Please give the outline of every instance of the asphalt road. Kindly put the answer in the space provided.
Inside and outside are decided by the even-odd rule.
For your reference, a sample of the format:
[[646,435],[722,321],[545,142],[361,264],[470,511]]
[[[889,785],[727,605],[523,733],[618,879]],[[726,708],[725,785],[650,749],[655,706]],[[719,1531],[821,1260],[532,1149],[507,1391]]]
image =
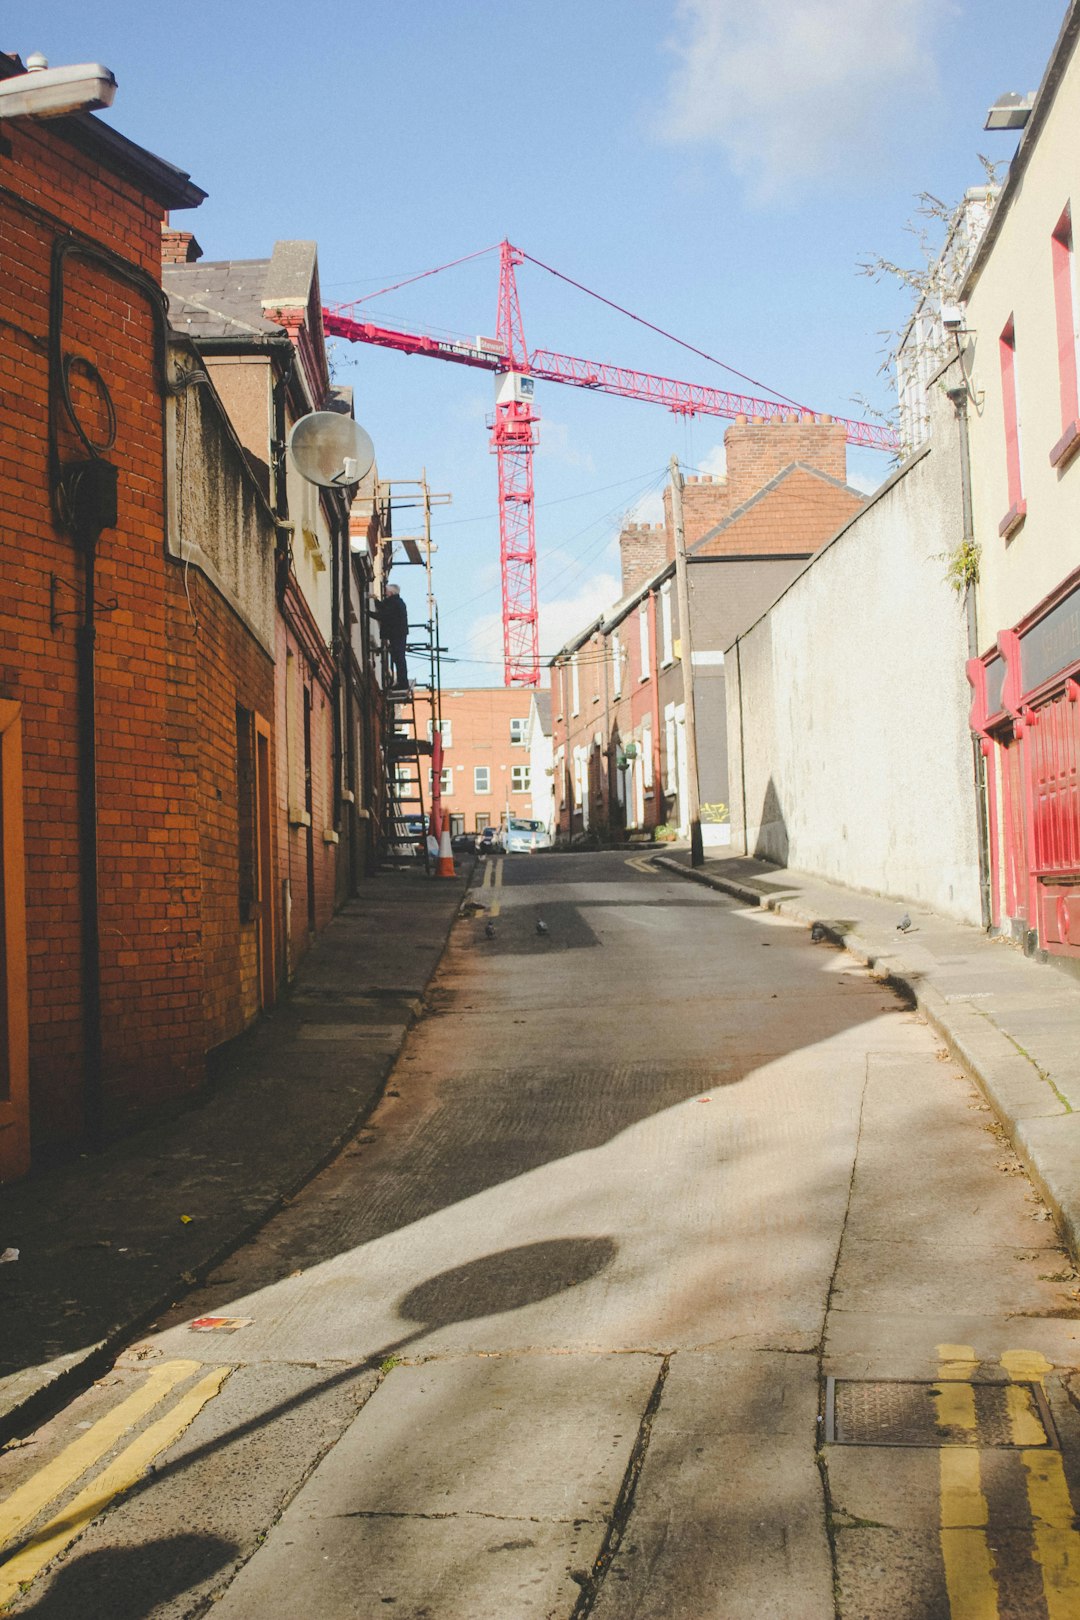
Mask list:
[[477,869],[476,912],[457,923],[425,1017],[411,1035],[387,1094],[350,1149],[93,1388],[0,1462],[0,1537],[19,1549],[0,1570],[0,1602],[39,1620],[317,1617],[328,1620],[852,1620],[1080,1620],[1080,1542],[1071,1508],[1080,1438],[1069,1380],[1080,1357],[1078,1281],[1041,1206],[975,1092],[917,1017],[853,961],[796,926],[618,854],[491,858]]

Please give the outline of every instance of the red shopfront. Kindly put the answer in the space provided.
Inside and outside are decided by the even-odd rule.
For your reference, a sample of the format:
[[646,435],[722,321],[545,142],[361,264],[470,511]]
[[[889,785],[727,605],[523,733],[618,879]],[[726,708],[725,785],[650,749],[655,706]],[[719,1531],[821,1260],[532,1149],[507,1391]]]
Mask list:
[[970,660],[966,670],[974,695],[970,725],[979,737],[986,764],[992,924],[1021,939],[1027,949],[1080,958],[1080,569],[1013,629],[999,632],[997,646],[982,659]]

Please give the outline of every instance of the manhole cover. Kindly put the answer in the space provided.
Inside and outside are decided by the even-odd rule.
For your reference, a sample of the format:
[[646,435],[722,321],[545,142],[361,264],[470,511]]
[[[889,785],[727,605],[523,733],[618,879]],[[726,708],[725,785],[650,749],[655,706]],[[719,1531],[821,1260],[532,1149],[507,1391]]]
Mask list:
[[1029,1383],[971,1383],[957,1380],[921,1381],[866,1381],[829,1379],[826,1384],[825,1439],[827,1443],[864,1446],[1013,1448],[1056,1447],[1057,1438],[1041,1386]]

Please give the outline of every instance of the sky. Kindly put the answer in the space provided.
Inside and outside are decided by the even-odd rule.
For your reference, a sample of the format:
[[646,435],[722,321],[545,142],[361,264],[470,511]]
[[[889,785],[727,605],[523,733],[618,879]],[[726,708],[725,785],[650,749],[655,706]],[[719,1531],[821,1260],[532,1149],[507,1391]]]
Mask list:
[[[192,175],[208,200],[172,223],[194,231],[207,259],[268,257],[277,239],[315,239],[325,304],[346,302],[504,240],[756,380],[752,386],[527,263],[517,273],[527,344],[753,394],[779,393],[832,414],[857,418],[892,405],[880,365],[890,334],[904,326],[910,296],[890,278],[878,283],[859,271],[867,260],[919,261],[911,228],[922,192],[952,204],[984,177],[980,153],[1007,163],[1016,137],[983,131],[986,109],[1005,90],[1035,90],[1063,20],[1066,0],[664,0],[311,0],[302,8],[276,0],[196,0],[168,9],[137,0],[0,0],[0,49],[44,52],[53,66],[92,59],[111,67],[120,85],[107,122]],[[435,572],[447,685],[502,684],[496,460],[487,447],[494,381],[488,373],[343,342],[332,347],[335,379],[354,388],[357,416],[374,439],[380,477],[406,481],[426,473],[433,490],[453,495],[435,514]],[[690,472],[723,470],[723,420],[677,418],[658,406],[542,383],[535,474],[541,656],[550,656],[620,595],[617,532],[626,515],[653,518],[671,454]],[[494,334],[499,260],[492,252],[363,306],[376,318],[456,334]],[[849,479],[869,490],[890,471],[887,456],[850,451]],[[395,573],[414,618],[422,616],[424,589],[419,569]]]

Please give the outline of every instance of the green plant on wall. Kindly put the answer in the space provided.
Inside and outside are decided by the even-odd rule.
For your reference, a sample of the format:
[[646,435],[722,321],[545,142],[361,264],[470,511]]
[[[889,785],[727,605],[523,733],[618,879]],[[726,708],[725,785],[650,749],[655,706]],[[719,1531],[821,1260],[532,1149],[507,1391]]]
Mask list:
[[946,564],[945,580],[960,597],[970,588],[977,583],[979,578],[980,548],[976,541],[969,537],[962,541],[953,551],[940,554],[941,558]]

